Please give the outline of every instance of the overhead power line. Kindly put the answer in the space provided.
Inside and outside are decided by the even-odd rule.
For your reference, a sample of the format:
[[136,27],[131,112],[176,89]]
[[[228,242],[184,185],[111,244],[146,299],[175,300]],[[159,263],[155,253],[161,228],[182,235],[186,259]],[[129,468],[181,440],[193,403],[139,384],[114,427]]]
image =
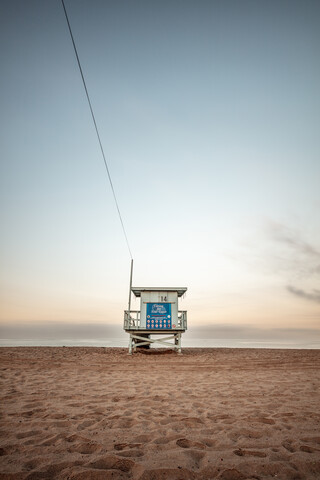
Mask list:
[[81,65],[75,42],[64,1],[65,0],[61,0],[69,30],[75,54],[80,72],[83,84],[85,91],[91,114],[97,136],[104,163],[107,173],[112,191],[115,203],[118,213],[124,235],[131,259],[133,258],[128,240],[127,234],[125,229],[124,224],[120,210],[115,192],[108,165],[106,159],[99,132],[92,105],[90,99],[85,79]]

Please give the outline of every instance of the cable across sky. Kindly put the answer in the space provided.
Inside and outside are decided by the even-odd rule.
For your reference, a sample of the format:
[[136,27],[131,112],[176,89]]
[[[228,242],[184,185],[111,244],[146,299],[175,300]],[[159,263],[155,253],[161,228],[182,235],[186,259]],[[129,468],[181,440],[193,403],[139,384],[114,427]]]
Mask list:
[[64,0],[61,0],[69,30],[76,57],[80,72],[83,84],[88,102],[92,118],[97,136],[104,163],[107,173],[116,206],[121,224],[124,235],[131,259],[133,259],[126,231],[115,192],[108,165],[106,159],[99,132],[93,109],[89,94],[80,61],[72,31],[67,12],[65,5]]

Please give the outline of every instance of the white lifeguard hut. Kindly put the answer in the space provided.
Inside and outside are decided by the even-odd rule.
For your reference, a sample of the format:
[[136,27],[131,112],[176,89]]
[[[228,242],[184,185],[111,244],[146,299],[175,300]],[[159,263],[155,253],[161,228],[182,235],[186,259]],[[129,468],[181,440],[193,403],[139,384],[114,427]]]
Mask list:
[[[141,288],[131,287],[129,297],[129,309],[124,312],[124,330],[130,334],[129,345],[129,355],[139,347],[149,348],[152,343],[158,343],[165,346],[173,347],[176,352],[181,353],[181,336],[187,329],[187,311],[178,309],[178,298],[182,297],[188,289],[184,287],[180,288],[170,287],[145,287]],[[136,297],[140,297],[140,310],[131,310],[130,305],[131,291]],[[151,335],[156,336],[156,338],[151,338]]]

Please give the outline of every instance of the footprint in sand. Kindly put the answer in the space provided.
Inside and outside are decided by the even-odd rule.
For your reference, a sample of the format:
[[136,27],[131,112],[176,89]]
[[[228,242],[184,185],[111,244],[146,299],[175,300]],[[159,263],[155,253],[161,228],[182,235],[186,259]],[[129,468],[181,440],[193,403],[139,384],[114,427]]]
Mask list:
[[294,453],[296,450],[292,444],[292,440],[287,440],[282,443],[282,445],[285,449],[291,453]]
[[238,456],[251,456],[264,458],[268,455],[264,452],[247,450],[239,448],[240,449],[235,450],[233,453]]
[[170,438],[166,437],[160,437],[153,440],[153,442],[154,444],[159,445],[164,445],[170,442],[171,441]]
[[303,442],[310,443],[314,443],[320,445],[320,436],[317,436],[313,437],[301,438],[302,443]]
[[319,452],[320,450],[316,448],[311,447],[306,445],[302,445],[301,447],[300,445],[300,451],[306,452],[308,453],[312,453]]
[[239,436],[241,437],[242,436],[246,438],[253,439],[259,439],[263,437],[263,433],[262,431],[252,430],[242,429],[244,430],[240,430]]
[[82,442],[89,441],[89,439],[83,436],[77,434],[73,434],[65,438],[66,441],[71,443],[72,442]]
[[88,464],[88,466],[100,470],[107,470],[111,469],[114,470],[118,470],[122,472],[130,472],[135,465],[135,462],[131,460],[117,457],[116,456],[108,455]]
[[239,471],[235,469],[226,469],[228,470],[224,470],[219,477],[220,480],[246,480],[247,478],[247,476],[246,476]]
[[254,417],[252,418],[248,418],[248,421],[256,423],[262,423],[268,425],[274,425],[275,423],[276,422],[272,419],[265,417]]
[[183,423],[185,427],[191,428],[198,427],[202,424],[203,424],[203,422],[200,418],[196,417],[187,417],[181,419],[181,423]]
[[21,417],[22,416],[26,418],[31,417],[33,414],[34,416],[34,411],[32,410],[28,411],[25,411],[21,413]]
[[206,447],[203,443],[191,441],[191,440],[185,438],[181,438],[176,441],[176,444],[180,447],[185,449],[194,448],[200,449],[202,450],[206,448]]
[[201,441],[204,445],[208,447],[212,447],[214,446],[216,442],[214,440],[205,438],[203,439],[201,439]]
[[114,445],[114,449],[118,451],[121,451],[128,448],[139,448],[141,445],[141,443],[134,443],[130,444],[126,443],[118,443]]
[[55,413],[49,416],[51,417],[48,418],[59,420],[67,418],[67,415],[62,413]]
[[137,457],[136,458],[144,456],[144,452],[140,449],[134,449],[130,450],[124,450],[118,453],[117,455],[124,457],[129,457],[133,458]]

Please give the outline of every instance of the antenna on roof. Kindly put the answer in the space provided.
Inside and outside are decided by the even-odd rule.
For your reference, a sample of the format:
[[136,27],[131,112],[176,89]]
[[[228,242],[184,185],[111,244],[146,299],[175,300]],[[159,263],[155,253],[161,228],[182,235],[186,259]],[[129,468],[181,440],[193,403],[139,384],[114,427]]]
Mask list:
[[133,269],[133,259],[131,259],[131,265],[130,280],[129,295],[128,308],[129,313],[131,309],[131,295],[132,285]]

